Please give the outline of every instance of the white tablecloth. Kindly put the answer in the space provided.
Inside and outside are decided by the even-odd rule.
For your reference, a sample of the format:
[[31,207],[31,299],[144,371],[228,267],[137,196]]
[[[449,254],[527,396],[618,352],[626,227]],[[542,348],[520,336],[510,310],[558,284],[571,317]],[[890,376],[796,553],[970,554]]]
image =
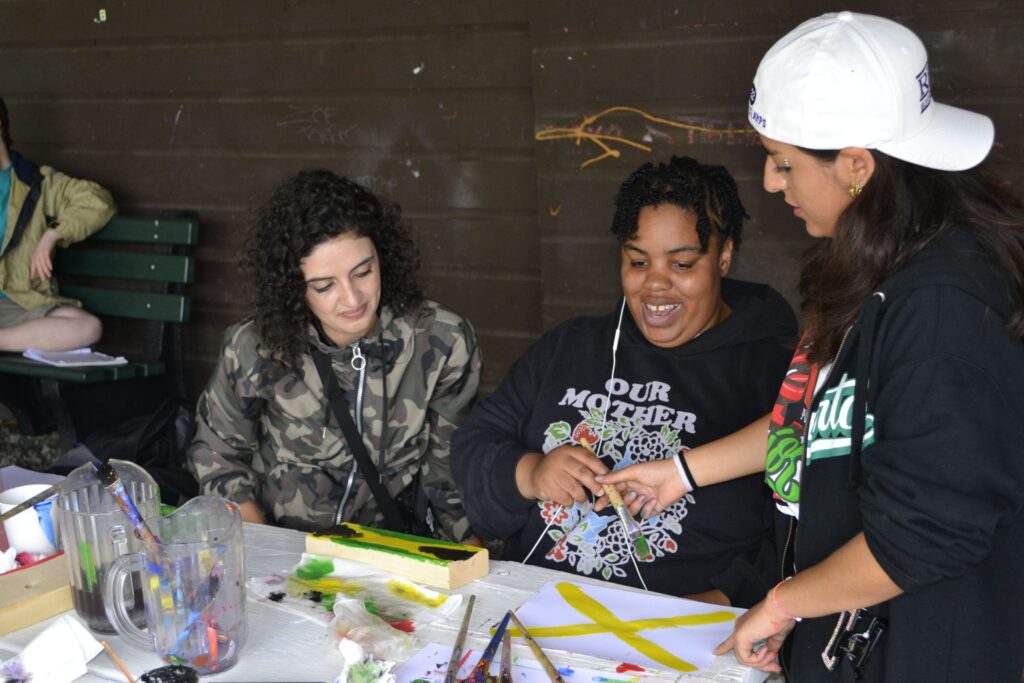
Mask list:
[[[333,681],[342,668],[342,660],[322,623],[296,615],[270,602],[251,595],[247,604],[248,636],[237,665],[228,671],[204,679],[216,683],[238,682],[257,683],[291,682],[298,683]],[[520,605],[549,580],[567,575],[553,570],[507,562],[491,561],[489,576],[461,588],[458,593],[477,595],[466,648],[482,649],[489,639],[488,631],[509,608]],[[245,524],[246,574],[251,577],[284,572],[296,564],[304,547],[304,533],[273,527]],[[686,681],[756,683],[765,679],[764,674],[739,665],[731,654],[717,658],[708,670],[695,674],[640,674],[643,681]],[[107,636],[107,640],[134,676],[163,664],[156,655],[135,648],[117,636]],[[456,635],[463,610],[459,609],[449,620],[425,628],[414,635],[423,642],[452,643]],[[19,651],[51,621],[46,621],[0,637],[0,659],[7,659]],[[89,663],[90,674],[78,680],[83,682],[114,681],[125,682],[125,677],[103,653]],[[550,656],[556,667],[574,665],[601,669],[615,663],[576,654],[566,655],[551,651]],[[533,658],[527,647],[515,644],[513,653],[519,657]],[[607,585],[595,580],[574,576],[573,582]]]

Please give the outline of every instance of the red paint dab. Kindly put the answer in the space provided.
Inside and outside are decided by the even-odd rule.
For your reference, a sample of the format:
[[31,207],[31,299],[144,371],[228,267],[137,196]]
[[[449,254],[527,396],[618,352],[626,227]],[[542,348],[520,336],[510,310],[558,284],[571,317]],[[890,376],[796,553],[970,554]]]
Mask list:
[[403,620],[399,621],[389,622],[392,627],[405,632],[410,633],[415,632],[415,626],[411,620]]
[[616,673],[637,672],[644,672],[645,670],[643,667],[636,665],[628,663],[621,663],[616,669]]

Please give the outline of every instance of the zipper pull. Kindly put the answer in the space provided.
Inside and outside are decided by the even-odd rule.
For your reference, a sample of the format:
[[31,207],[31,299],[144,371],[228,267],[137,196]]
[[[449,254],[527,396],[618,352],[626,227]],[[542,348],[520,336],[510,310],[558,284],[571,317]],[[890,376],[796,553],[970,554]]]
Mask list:
[[366,364],[366,360],[362,353],[358,343],[353,346],[353,356],[350,362],[353,369],[357,371],[362,371]]

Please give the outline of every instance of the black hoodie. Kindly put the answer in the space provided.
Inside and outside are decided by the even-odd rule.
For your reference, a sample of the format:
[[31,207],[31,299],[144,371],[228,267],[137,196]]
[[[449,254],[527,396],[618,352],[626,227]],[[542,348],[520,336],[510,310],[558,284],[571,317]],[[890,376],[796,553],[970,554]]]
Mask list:
[[[733,312],[724,321],[686,344],[667,350],[649,344],[625,310],[611,391],[611,402],[605,419],[606,393],[612,371],[612,347],[620,311],[601,317],[582,317],[565,322],[543,336],[512,367],[494,395],[476,405],[468,421],[452,438],[453,471],[473,529],[488,538],[507,538],[505,559],[523,560],[543,534],[543,539],[528,560],[532,563],[631,585],[640,585],[618,522],[610,509],[596,516],[587,504],[569,509],[524,498],[516,488],[515,472],[519,459],[529,451],[545,453],[588,434],[593,444],[604,423],[604,462],[611,468],[666,457],[735,432],[769,411],[787,366],[797,329],[793,312],[779,294],[767,286],[724,279],[721,295]],[[643,526],[657,559],[639,564],[648,589],[680,596],[720,588],[736,606],[749,606],[762,598],[778,570],[771,535],[770,496],[761,476],[752,476],[693,492]]]
[[[1012,306],[1006,282],[968,233],[956,230],[925,248],[875,293],[861,311],[814,405],[799,489],[799,512],[793,558],[797,571],[819,563],[861,531],[878,563],[905,593],[868,611],[888,621],[887,629],[867,663],[864,681],[952,681],[1019,682],[1024,662],[1024,382],[1024,345],[1005,328]],[[842,657],[831,675],[819,656],[836,627],[837,614],[799,623],[787,643],[786,666],[791,682],[853,680],[850,664]]]

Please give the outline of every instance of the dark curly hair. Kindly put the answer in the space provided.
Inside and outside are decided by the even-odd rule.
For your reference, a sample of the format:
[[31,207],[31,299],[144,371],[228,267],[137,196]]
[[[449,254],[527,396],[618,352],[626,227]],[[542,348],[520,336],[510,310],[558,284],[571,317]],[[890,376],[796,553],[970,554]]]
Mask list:
[[388,306],[399,315],[423,299],[423,288],[417,276],[420,260],[408,226],[401,222],[399,205],[382,203],[375,195],[355,182],[326,170],[303,171],[277,187],[253,220],[244,245],[241,266],[254,297],[255,321],[264,348],[284,363],[295,365],[305,343],[307,325],[314,319],[305,300],[306,285],[299,263],[318,245],[337,236],[350,233],[370,238],[378,254],[381,277],[381,306]]
[[615,198],[616,209],[611,228],[620,245],[636,236],[639,214],[644,207],[670,204],[693,211],[696,217],[696,228],[702,252],[707,252],[709,236],[714,232],[722,245],[731,238],[734,249],[739,247],[742,237],[743,219],[749,218],[740,200],[735,180],[723,166],[701,164],[693,158],[673,156],[668,163],[646,163],[634,171],[620,187]]

